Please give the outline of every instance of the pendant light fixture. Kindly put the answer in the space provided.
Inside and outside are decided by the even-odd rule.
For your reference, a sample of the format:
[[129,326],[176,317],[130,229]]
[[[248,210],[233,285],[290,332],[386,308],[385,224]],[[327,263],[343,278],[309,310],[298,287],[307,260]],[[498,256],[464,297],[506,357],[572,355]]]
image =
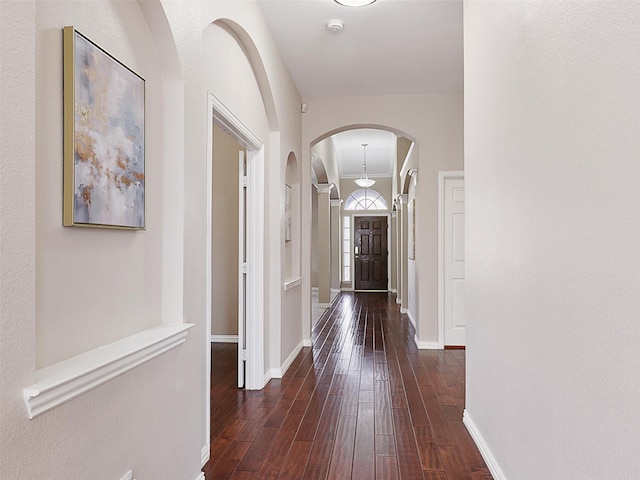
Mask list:
[[363,168],[363,175],[359,178],[354,181],[359,186],[363,188],[369,188],[375,184],[375,180],[369,179],[367,174],[366,161],[366,148],[368,144],[362,144],[363,148],[363,161],[364,159]]

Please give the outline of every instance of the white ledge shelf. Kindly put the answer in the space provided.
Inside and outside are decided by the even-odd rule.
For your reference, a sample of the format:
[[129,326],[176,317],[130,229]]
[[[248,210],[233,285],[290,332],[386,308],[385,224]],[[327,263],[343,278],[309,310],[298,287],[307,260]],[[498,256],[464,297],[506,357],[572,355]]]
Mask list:
[[56,407],[128,371],[185,342],[188,331],[194,324],[181,324],[177,325],[156,327],[68,359],[36,371],[36,383],[24,389],[23,394],[29,418],[31,419]]
[[284,283],[284,291],[287,291],[297,286],[301,285],[302,281],[302,277],[294,277],[296,278],[291,278],[286,280]]

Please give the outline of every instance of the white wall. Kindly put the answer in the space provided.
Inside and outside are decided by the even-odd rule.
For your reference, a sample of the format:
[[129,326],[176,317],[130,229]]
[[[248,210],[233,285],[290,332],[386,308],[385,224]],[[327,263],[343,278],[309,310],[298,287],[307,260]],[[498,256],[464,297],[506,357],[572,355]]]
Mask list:
[[[281,313],[282,186],[286,156],[291,150],[300,158],[300,98],[272,41],[255,2],[148,2],[94,1],[0,2],[1,156],[0,175],[0,280],[0,405],[0,477],[7,480],[32,479],[121,478],[130,468],[138,479],[194,480],[200,476],[201,448],[207,444],[205,391],[206,307],[206,221],[207,89],[213,90],[252,130],[265,133],[268,186],[265,191],[266,299],[265,306],[268,337],[266,369],[280,365],[300,342],[301,291],[287,304],[291,309]],[[62,26],[73,25],[145,76],[147,83],[147,232],[68,229],[61,227],[61,158]],[[36,368],[158,324],[184,321],[195,324],[182,345],[30,421],[22,397],[23,388],[34,383]],[[255,80],[236,79],[233,67],[248,65],[244,51],[228,50],[228,72],[220,70],[209,76],[202,35],[213,21],[222,17],[238,21],[254,40],[263,62],[262,78],[268,78],[271,96],[265,104],[256,105],[246,88],[255,88]],[[80,289],[83,296],[72,301],[73,288]]]
[[[37,367],[43,367],[162,323],[162,208],[157,208],[162,202],[162,161],[162,143],[153,140],[162,128],[162,79],[158,57],[141,12],[135,2],[111,3],[107,2],[63,4],[40,2],[37,9],[36,62],[36,106],[41,113],[36,116],[36,263]],[[61,166],[63,126],[61,121],[52,121],[52,116],[62,112],[62,35],[59,28],[71,24],[81,32],[145,78],[146,183],[146,232],[70,228],[61,228],[62,205],[62,170]],[[95,15],[104,15],[107,21],[97,23]]]
[[635,479],[640,469],[640,417],[638,413],[640,354],[637,343],[640,336],[640,161],[640,55],[640,3],[630,2],[465,2],[465,178],[467,233],[466,283],[467,301],[467,412],[507,479]]
[[[309,144],[328,132],[347,126],[384,126],[413,137],[419,143],[418,154],[420,208],[417,220],[420,245],[419,269],[421,273],[419,292],[420,317],[418,321],[418,338],[423,345],[437,345],[437,170],[459,170],[463,168],[463,92],[437,94],[400,96],[374,96],[304,99],[308,106],[307,113],[303,115],[303,161],[307,162],[303,172],[309,169]],[[311,232],[310,213],[303,213],[303,232]],[[309,253],[303,251],[303,268],[311,263]],[[305,322],[304,327],[308,329],[309,322]]]
[[[120,478],[131,468],[137,478],[194,479],[199,475],[202,420],[199,398],[192,393],[201,390],[202,374],[199,368],[203,347],[198,338],[190,334],[186,343],[129,372],[30,421],[22,397],[22,389],[34,383],[36,369],[166,321],[180,323],[182,318],[164,318],[168,306],[182,301],[165,288],[165,194],[180,201],[173,190],[163,188],[167,139],[163,117],[165,107],[161,62],[138,2],[0,2],[2,86],[1,95],[2,113],[0,231],[1,293],[0,408],[0,477],[7,480],[30,479]],[[147,231],[141,232],[69,228],[62,227],[62,26],[72,25],[143,75],[147,82]]]
[[[198,321],[205,316],[205,238],[203,232],[206,215],[206,142],[207,92],[212,92],[265,146],[265,189],[264,210],[265,226],[264,239],[265,253],[264,274],[265,376],[271,369],[278,368],[300,341],[299,310],[284,311],[282,307],[283,283],[281,259],[284,251],[284,233],[281,215],[284,210],[284,184],[287,155],[292,152],[300,159],[301,120],[299,95],[268,31],[256,1],[183,2],[163,1],[175,40],[185,79],[185,186],[185,210],[190,213],[185,217],[185,318],[189,321]],[[212,23],[221,19],[236,30],[232,32]],[[303,295],[299,288],[296,295]]]

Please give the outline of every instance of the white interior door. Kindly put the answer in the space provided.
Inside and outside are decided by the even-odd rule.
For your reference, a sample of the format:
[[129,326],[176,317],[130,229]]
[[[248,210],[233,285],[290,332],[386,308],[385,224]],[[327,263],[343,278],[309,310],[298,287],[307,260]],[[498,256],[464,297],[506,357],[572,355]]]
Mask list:
[[465,272],[465,226],[464,203],[464,178],[444,178],[444,185],[444,319],[444,343],[448,346],[465,346],[466,317],[465,312],[465,288],[464,284]]
[[238,353],[237,384],[238,388],[243,388],[245,384],[246,342],[246,302],[247,280],[247,244],[246,240],[247,220],[247,169],[245,152],[240,150],[239,155],[239,222],[238,243],[239,241],[238,257],[239,261],[238,270]]

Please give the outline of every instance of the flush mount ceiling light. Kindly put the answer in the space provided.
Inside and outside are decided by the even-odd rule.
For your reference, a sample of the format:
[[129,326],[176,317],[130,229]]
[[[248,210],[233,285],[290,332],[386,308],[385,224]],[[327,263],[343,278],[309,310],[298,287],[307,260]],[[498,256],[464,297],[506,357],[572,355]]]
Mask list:
[[369,188],[375,184],[375,180],[369,179],[367,175],[366,164],[366,148],[368,144],[362,144],[363,148],[363,157],[364,161],[363,166],[363,175],[359,178],[354,181],[359,186],[363,188]]
[[369,5],[375,2],[377,0],[333,0],[337,3],[344,6],[353,7],[361,7]]

